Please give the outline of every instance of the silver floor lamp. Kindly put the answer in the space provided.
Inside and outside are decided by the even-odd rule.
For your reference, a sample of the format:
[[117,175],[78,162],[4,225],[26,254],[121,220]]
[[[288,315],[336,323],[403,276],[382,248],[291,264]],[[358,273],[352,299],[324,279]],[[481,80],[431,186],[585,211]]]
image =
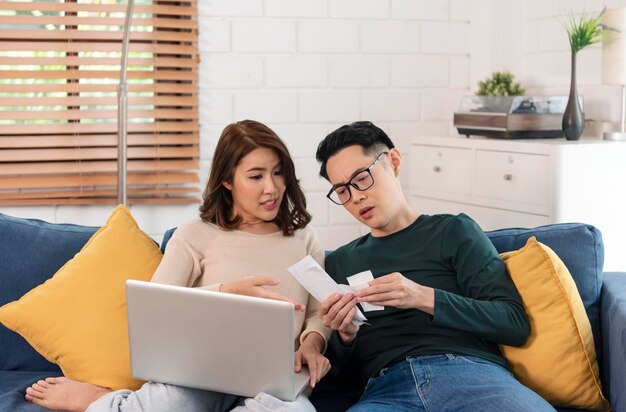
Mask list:
[[117,204],[127,205],[127,154],[128,104],[128,95],[127,70],[131,23],[134,4],[134,0],[128,0],[127,5],[124,28],[123,28],[122,51],[121,56],[120,79],[117,90],[118,98],[118,155],[117,170],[118,174],[117,199]]

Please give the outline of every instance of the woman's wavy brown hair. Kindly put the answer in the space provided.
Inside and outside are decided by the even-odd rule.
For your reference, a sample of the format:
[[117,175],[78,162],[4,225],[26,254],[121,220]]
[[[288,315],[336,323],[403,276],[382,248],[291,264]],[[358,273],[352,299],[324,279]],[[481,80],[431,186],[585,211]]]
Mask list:
[[200,216],[202,220],[213,223],[226,230],[232,230],[237,228],[241,222],[241,216],[232,216],[233,201],[231,191],[224,187],[223,182],[232,183],[235,169],[241,159],[257,148],[267,148],[275,152],[279,159],[280,165],[286,188],[278,213],[274,221],[281,229],[285,236],[293,235],[294,231],[305,227],[311,220],[311,216],[306,209],[306,200],[295,174],[295,167],[287,148],[277,134],[264,124],[251,120],[244,120],[227,125],[221,135],[217,144],[213,158],[209,179],[203,195],[203,203],[200,207]]

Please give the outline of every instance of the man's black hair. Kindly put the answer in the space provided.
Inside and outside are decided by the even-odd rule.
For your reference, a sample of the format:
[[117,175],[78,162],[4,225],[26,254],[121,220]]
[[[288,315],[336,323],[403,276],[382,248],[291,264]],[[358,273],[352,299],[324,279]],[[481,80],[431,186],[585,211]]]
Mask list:
[[393,143],[384,131],[369,121],[359,121],[351,124],[342,126],[329,134],[321,141],[317,148],[316,157],[317,161],[321,163],[319,175],[328,180],[326,166],[328,159],[346,147],[357,145],[362,147],[365,154],[370,155],[377,155],[380,150],[391,149],[395,147]]

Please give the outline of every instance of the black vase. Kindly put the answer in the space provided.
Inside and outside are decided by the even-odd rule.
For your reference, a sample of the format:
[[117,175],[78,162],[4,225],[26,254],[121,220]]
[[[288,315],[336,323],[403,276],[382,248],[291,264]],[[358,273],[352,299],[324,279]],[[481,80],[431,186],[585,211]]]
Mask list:
[[580,106],[577,92],[576,81],[576,53],[572,53],[571,60],[571,81],[569,99],[562,120],[562,130],[567,140],[579,140],[583,131],[585,122],[584,113]]

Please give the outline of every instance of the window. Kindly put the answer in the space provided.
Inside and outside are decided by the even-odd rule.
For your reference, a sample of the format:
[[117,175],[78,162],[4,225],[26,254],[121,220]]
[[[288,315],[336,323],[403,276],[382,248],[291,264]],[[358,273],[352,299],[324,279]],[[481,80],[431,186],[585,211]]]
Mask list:
[[[115,203],[117,190],[117,87],[119,77],[122,33],[127,2],[118,0],[49,0],[45,1],[0,1],[0,205],[73,204]],[[128,68],[128,203],[190,203],[198,201],[198,91],[197,6],[195,2],[136,0],[134,8]]]

